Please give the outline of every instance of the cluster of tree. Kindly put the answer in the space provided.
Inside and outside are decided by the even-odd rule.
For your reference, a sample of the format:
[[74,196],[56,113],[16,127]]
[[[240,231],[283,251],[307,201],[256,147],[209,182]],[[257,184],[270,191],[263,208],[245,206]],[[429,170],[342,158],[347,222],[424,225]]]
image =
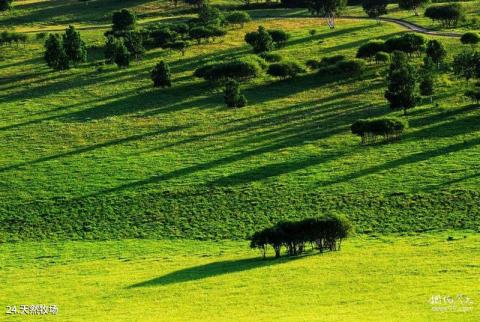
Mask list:
[[87,52],[85,43],[81,39],[80,34],[73,26],[69,26],[61,37],[59,34],[50,34],[45,43],[45,48],[46,50],[44,56],[48,66],[56,70],[64,70],[69,68],[71,64],[75,64],[85,62],[87,58]]
[[358,120],[351,125],[351,131],[352,133],[361,137],[361,143],[363,144],[376,143],[381,136],[385,141],[395,140],[399,138],[407,126],[407,122],[398,118],[388,117],[383,118],[367,119]]
[[21,43],[25,44],[27,42],[28,38],[27,34],[15,32],[3,31],[0,34],[0,46],[6,45],[10,45],[13,43],[17,44]]
[[13,0],[0,0],[0,11],[5,11],[9,10],[12,6]]
[[247,43],[252,46],[255,53],[262,53],[270,51],[276,48],[280,48],[285,46],[289,38],[289,34],[282,30],[278,29],[266,30],[263,26],[259,26],[257,31],[251,32],[246,33],[244,38]]
[[240,86],[238,82],[237,81],[233,79],[229,79],[226,84],[225,87],[224,100],[227,106],[229,107],[238,108],[243,107],[247,105],[247,100],[245,96],[241,94],[240,90]]
[[243,57],[229,61],[213,63],[208,64],[195,70],[194,75],[195,77],[202,78],[209,81],[218,82],[225,81],[229,79],[232,79],[240,81],[245,80],[259,76],[267,66],[267,63],[260,57],[253,55]]
[[300,64],[294,61],[281,61],[283,62],[278,62],[270,64],[266,73],[274,77],[278,77],[282,79],[293,78],[299,74],[299,73],[303,73],[305,71]]
[[465,12],[461,4],[457,3],[453,3],[451,4],[441,5],[428,7],[425,12],[425,16],[431,19],[435,22],[435,21],[439,21],[443,27],[454,27],[461,21],[465,19]]
[[294,222],[281,222],[272,227],[254,233],[250,240],[250,248],[259,249],[262,253],[263,258],[265,258],[268,246],[272,247],[275,253],[275,257],[279,259],[283,247],[285,247],[289,256],[293,256],[300,255],[305,252],[305,246],[309,243],[313,248],[314,244],[320,252],[327,250],[333,251],[340,250],[342,240],[349,236],[352,231],[352,226],[346,218],[338,216],[327,216],[320,218],[312,218]]

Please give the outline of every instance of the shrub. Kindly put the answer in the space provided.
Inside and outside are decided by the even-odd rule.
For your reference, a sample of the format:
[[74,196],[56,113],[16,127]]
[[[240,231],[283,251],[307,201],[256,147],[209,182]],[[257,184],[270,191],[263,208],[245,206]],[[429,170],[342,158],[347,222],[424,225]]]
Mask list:
[[309,30],[309,34],[312,38],[317,32],[316,29],[313,29]]
[[478,33],[472,32],[468,32],[464,34],[463,34],[460,40],[462,44],[475,45],[477,45],[478,44],[480,40],[480,35],[479,37]]
[[307,60],[305,64],[307,67],[313,70],[315,70],[319,68],[320,68],[320,62],[316,60],[312,59],[308,60]]
[[160,61],[154,68],[151,73],[151,78],[154,84],[154,87],[171,87],[171,76],[170,69],[168,65],[168,64],[163,61]]
[[182,57],[184,55],[186,50],[188,46],[187,42],[183,41],[177,41],[167,46],[170,48],[174,50],[179,51],[182,53]]
[[282,56],[279,54],[267,52],[266,52],[259,54],[259,56],[266,61],[271,63],[274,62],[279,62],[282,60]]
[[215,7],[213,7],[205,3],[205,4],[202,5],[198,11],[198,21],[199,21],[201,25],[206,26],[218,25],[223,24],[225,18],[219,9]]
[[122,39],[119,39],[116,44],[114,61],[117,65],[118,67],[122,68],[126,68],[129,66],[131,58],[130,52],[129,52]]
[[240,25],[241,28],[243,28],[245,23],[252,21],[250,16],[247,12],[241,11],[231,11],[225,18],[225,19],[229,24],[234,25]]
[[358,51],[357,52],[356,57],[359,58],[366,59],[364,58],[370,59],[374,57],[378,52],[385,51],[385,42],[380,40],[373,40],[359,47]]
[[289,78],[293,78],[298,74],[304,72],[303,68],[297,63],[292,61],[288,61],[284,62],[274,63],[270,65],[267,71],[268,74],[272,76],[277,77],[284,79]]
[[331,76],[340,75],[347,75],[350,77],[359,75],[363,71],[365,64],[363,61],[356,59],[352,60],[341,60],[332,65],[319,63],[322,65],[319,69],[319,73],[322,75],[327,75]]
[[246,96],[242,95],[241,95],[238,82],[234,80],[229,80],[226,84],[224,98],[225,102],[228,107],[242,107],[246,106],[247,102]]
[[360,136],[362,140],[361,143],[366,144],[373,142],[377,142],[378,137],[382,137],[386,140],[398,139],[400,137],[407,125],[406,121],[397,118],[389,117],[383,117],[385,118],[365,119],[358,120],[351,125],[351,132],[356,135]]
[[70,67],[68,58],[66,54],[63,46],[61,37],[57,34],[50,34],[49,38],[45,42],[45,48],[46,50],[44,56],[48,66],[56,70],[64,70]]
[[69,26],[66,30],[62,37],[63,39],[63,44],[64,50],[69,60],[74,63],[82,62],[86,61],[87,56],[87,52],[85,44],[81,39],[79,32],[75,30],[74,26]]
[[136,21],[136,15],[128,10],[126,9],[122,9],[122,10],[114,12],[112,16],[112,31],[123,31],[135,29]]
[[387,89],[385,93],[385,98],[389,101],[391,109],[403,109],[405,116],[408,109],[415,107],[416,103],[414,95],[414,91],[417,77],[415,68],[406,61],[405,56],[402,52],[394,52],[392,61],[387,78]]
[[169,28],[170,27],[163,26],[163,27],[156,29],[150,29],[148,32],[149,41],[149,45],[152,47],[164,47],[172,43],[177,40],[178,36],[178,34],[174,31]]
[[335,56],[324,57],[321,59],[320,64],[322,66],[334,65],[335,64],[341,61],[343,61],[345,60],[345,56],[341,55],[333,55]]
[[387,53],[382,51],[375,53],[375,61],[377,64],[382,63],[388,63],[390,60],[390,55]]
[[326,216],[321,218],[312,218],[294,222],[281,222],[272,227],[267,228],[261,231],[254,233],[250,239],[250,247],[258,249],[262,252],[263,258],[265,258],[267,247],[270,246],[274,249],[276,258],[281,257],[281,248],[285,247],[289,256],[293,256],[300,255],[305,252],[305,247],[306,243],[316,244],[318,250],[322,252],[325,250],[336,251],[341,249],[341,242],[351,234],[353,230],[351,224],[346,218],[339,216]]
[[432,6],[427,8],[425,12],[425,16],[431,19],[435,22],[435,21],[439,21],[444,27],[455,27],[458,23],[458,22],[463,20],[465,16],[464,10],[462,6],[458,3],[452,3],[454,4],[449,4],[437,6]]
[[10,45],[14,42],[17,46],[20,43],[25,43],[28,39],[28,35],[23,33],[13,32],[4,31],[0,33],[0,45]]
[[268,34],[271,36],[272,40],[277,48],[280,48],[285,46],[289,38],[289,34],[282,30],[278,29],[274,29],[272,30],[268,30]]
[[141,33],[139,32],[133,31],[129,31],[125,33],[124,41],[125,45],[129,51],[130,55],[137,59],[141,58],[144,53],[145,53],[145,49],[143,45],[143,37]]
[[260,53],[270,51],[273,49],[273,40],[269,33],[267,32],[263,26],[259,26],[258,31],[254,32],[250,32],[245,35],[245,41],[250,45],[251,45],[255,53]]
[[109,37],[108,35],[104,48],[104,56],[107,63],[109,63],[113,64],[115,60],[115,56],[116,50],[118,45],[117,44],[118,40],[114,37],[110,35]]
[[469,79],[474,78],[480,78],[480,53],[471,51],[464,51],[454,57],[453,64],[453,70],[455,74],[464,78],[468,81]]

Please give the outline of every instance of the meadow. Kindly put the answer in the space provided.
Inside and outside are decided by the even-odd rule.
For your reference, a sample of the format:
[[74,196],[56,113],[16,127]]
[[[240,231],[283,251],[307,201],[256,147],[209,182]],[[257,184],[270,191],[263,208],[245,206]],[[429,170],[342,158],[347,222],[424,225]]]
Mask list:
[[[285,218],[299,218],[327,211],[344,212],[353,219],[359,231],[421,231],[447,228],[478,229],[478,211],[475,201],[478,197],[479,109],[462,96],[467,84],[447,72],[439,78],[433,103],[424,102],[406,116],[411,126],[400,142],[363,147],[350,132],[350,124],[359,118],[402,114],[390,111],[384,98],[386,66],[371,64],[360,79],[333,79],[310,72],[291,80],[280,81],[264,76],[243,84],[242,89],[249,101],[247,108],[231,110],[224,107],[222,89],[191,76],[195,69],[210,61],[250,54],[252,50],[243,42],[243,35],[260,25],[288,30],[292,36],[286,47],[277,51],[281,56],[301,61],[337,54],[353,57],[360,45],[372,39],[385,39],[405,31],[399,25],[363,20],[339,20],[337,28],[331,31],[320,18],[262,18],[251,22],[243,29],[231,29],[227,36],[214,42],[190,47],[185,54],[159,49],[148,51],[142,61],[135,61],[129,69],[97,65],[103,56],[104,29],[82,30],[81,34],[89,46],[89,62],[63,72],[52,72],[43,62],[43,41],[33,39],[23,47],[5,47],[0,64],[2,72],[0,122],[1,221],[0,238],[6,240],[57,238],[81,239],[139,237],[244,238],[258,228]],[[165,90],[154,89],[149,78],[150,69],[161,59],[171,64],[174,87]],[[439,37],[449,51],[449,59],[460,50],[458,39]],[[308,32],[311,28],[319,31],[313,37]]]
[[[341,252],[332,252],[321,255],[310,254],[296,259],[285,258],[261,260],[258,253],[249,251],[245,242],[224,241],[220,242],[131,240],[100,242],[30,242],[0,245],[0,282],[2,286],[0,301],[3,305],[40,304],[57,305],[58,313],[41,316],[43,321],[230,321],[274,321],[479,321],[478,282],[480,277],[479,262],[472,260],[472,255],[480,251],[479,235],[458,231],[432,234],[376,236],[372,235],[358,236],[345,241]],[[5,315],[6,321],[18,321],[22,315]],[[450,298],[451,303],[436,302],[437,296]]]

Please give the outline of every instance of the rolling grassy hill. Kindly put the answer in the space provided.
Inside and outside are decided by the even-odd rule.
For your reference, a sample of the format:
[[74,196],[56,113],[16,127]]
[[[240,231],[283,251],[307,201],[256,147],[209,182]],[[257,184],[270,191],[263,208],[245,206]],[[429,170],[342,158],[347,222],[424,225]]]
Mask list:
[[[32,39],[23,47],[4,47],[1,54],[0,105],[0,210],[0,240],[59,238],[64,239],[118,238],[131,237],[244,238],[257,229],[286,218],[299,218],[329,212],[344,212],[354,221],[358,231],[420,231],[449,228],[478,229],[478,206],[479,108],[462,97],[467,84],[448,73],[439,76],[433,104],[426,102],[406,116],[411,126],[400,142],[362,147],[349,130],[351,123],[359,118],[401,114],[390,111],[384,98],[386,66],[370,64],[361,79],[330,78],[310,72],[290,81],[280,81],[264,76],[241,86],[250,103],[246,108],[231,110],[224,106],[222,88],[192,77],[193,70],[207,62],[250,54],[251,50],[243,41],[244,34],[260,25],[288,30],[293,35],[286,47],[277,51],[287,59],[306,60],[337,54],[354,57],[357,47],[371,39],[384,39],[405,31],[399,25],[363,20],[339,20],[337,29],[331,30],[319,18],[288,18],[288,12],[281,18],[258,18],[242,29],[230,30],[227,36],[212,43],[192,46],[185,55],[161,49],[152,50],[128,69],[97,65],[103,58],[102,49],[108,5],[98,11],[94,1],[87,5],[61,0],[54,3],[47,21],[59,24],[81,21],[98,23],[97,27],[80,33],[89,46],[89,62],[65,72],[52,72],[43,61],[43,40]],[[165,90],[153,89],[149,72],[159,60],[167,60],[172,70],[174,87]],[[13,17],[2,16],[1,20],[25,19],[36,10],[49,14],[45,2],[19,2]],[[449,59],[461,49],[458,40],[441,37],[449,52]],[[162,3],[135,1],[130,5],[144,13]],[[70,6],[83,13],[72,19]],[[313,38],[308,32],[311,28],[319,31]],[[41,26],[31,18],[33,29]],[[152,17],[147,15],[141,22],[149,22]],[[55,11],[57,5],[66,11]]]

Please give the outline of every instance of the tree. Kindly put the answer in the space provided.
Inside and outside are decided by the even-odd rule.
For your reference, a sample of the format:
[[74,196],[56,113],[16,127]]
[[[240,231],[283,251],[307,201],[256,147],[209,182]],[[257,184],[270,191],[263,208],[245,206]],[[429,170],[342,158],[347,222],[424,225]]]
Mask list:
[[347,0],[307,0],[307,4],[309,12],[313,15],[320,16],[324,16],[328,24],[331,29],[335,28],[335,19],[338,14],[344,9],[347,3]]
[[104,48],[104,55],[107,63],[112,64],[115,62],[115,58],[116,50],[118,46],[117,44],[118,40],[114,37],[110,35],[109,37],[108,35]]
[[234,80],[230,80],[226,83],[224,99],[227,106],[230,107],[242,107],[246,106],[247,102],[245,95],[241,95],[238,82]]
[[169,66],[164,61],[160,61],[155,67],[152,71],[151,74],[151,78],[154,84],[154,87],[171,87],[171,74]]
[[390,55],[388,53],[381,51],[380,51],[375,54],[375,61],[377,64],[384,63],[388,63],[390,60]]
[[130,53],[124,43],[122,39],[118,40],[116,44],[114,61],[117,65],[118,67],[122,68],[126,68],[128,67],[130,63],[131,57]]
[[480,37],[477,33],[473,32],[468,32],[464,34],[463,34],[460,40],[462,44],[470,45],[473,47],[477,45],[480,41]]
[[410,55],[415,53],[419,53],[424,50],[425,39],[420,35],[413,33],[407,33],[400,36],[389,38],[385,43],[385,51],[390,52],[397,51],[401,51],[406,53]]
[[45,42],[45,48],[46,50],[44,56],[48,66],[56,70],[64,70],[69,68],[69,60],[65,52],[62,42],[62,40],[58,34],[50,34],[50,35]]
[[136,23],[136,15],[128,10],[126,9],[122,9],[122,10],[114,12],[112,18],[112,29],[114,32],[117,31],[124,31],[131,30],[135,29]]
[[297,63],[293,61],[285,61],[287,62],[282,62],[274,63],[270,65],[267,71],[268,74],[272,76],[277,77],[284,79],[289,78],[293,78],[304,71],[302,67]]
[[250,32],[245,35],[245,41],[252,46],[255,53],[261,53],[265,52],[270,51],[273,49],[273,40],[271,36],[265,29],[263,26],[259,26],[257,32]]
[[426,51],[426,55],[431,58],[432,62],[436,64],[438,69],[440,65],[444,60],[446,58],[447,54],[446,50],[442,43],[437,40],[429,40],[427,44]]
[[356,57],[359,58],[366,59],[370,59],[375,56],[378,52],[385,51],[385,42],[381,40],[373,40],[359,47],[357,51]]
[[417,17],[418,15],[418,8],[428,3],[430,1],[428,0],[399,0],[399,8],[406,10],[412,10]]
[[421,77],[419,87],[421,96],[430,97],[430,101],[432,102],[432,96],[434,93],[434,87],[433,68],[434,62],[432,58],[428,56],[424,58],[424,62],[421,68]]
[[187,48],[188,46],[187,42],[183,41],[177,41],[169,45],[169,49],[170,48],[174,50],[179,51],[183,54],[181,55],[184,56]]
[[466,79],[467,83],[471,78],[480,78],[480,53],[476,52],[468,51],[464,51],[454,57],[453,66],[453,70],[455,74]]
[[404,55],[395,51],[387,78],[388,87],[385,93],[385,98],[389,101],[391,109],[403,109],[405,115],[407,114],[407,110],[416,106],[414,93],[416,81],[416,73],[414,67],[409,64],[404,58],[396,57]]
[[455,27],[459,21],[464,20],[465,12],[462,6],[458,3],[451,4],[435,6],[428,7],[425,12],[425,16],[431,19],[435,22],[439,20],[443,27]]
[[247,23],[251,21],[251,17],[250,16],[247,12],[243,11],[231,11],[225,18],[225,19],[229,24],[234,25],[240,25],[241,28],[243,28],[245,23]]
[[286,32],[282,30],[278,29],[272,29],[267,31],[268,33],[272,38],[272,40],[277,48],[281,48],[285,46],[287,44],[286,43],[290,37],[290,35]]
[[218,25],[223,24],[225,18],[219,9],[215,7],[213,7],[207,4],[203,4],[200,8],[198,12],[198,18],[201,24],[205,26],[214,25]]
[[13,0],[0,0],[0,11],[6,11],[10,9],[12,5]]
[[389,2],[388,0],[363,0],[362,5],[363,9],[367,15],[371,18],[376,18],[378,23],[379,21],[380,23],[379,17],[383,15],[387,14],[387,6]]
[[145,52],[145,49],[143,45],[143,37],[141,33],[140,32],[132,31],[128,31],[125,35],[124,39],[124,43],[128,50],[131,56],[132,56],[136,59],[140,59]]
[[81,62],[85,62],[87,58],[87,52],[85,44],[81,39],[80,34],[73,26],[69,26],[66,30],[62,37],[64,50],[69,60],[75,64]]

